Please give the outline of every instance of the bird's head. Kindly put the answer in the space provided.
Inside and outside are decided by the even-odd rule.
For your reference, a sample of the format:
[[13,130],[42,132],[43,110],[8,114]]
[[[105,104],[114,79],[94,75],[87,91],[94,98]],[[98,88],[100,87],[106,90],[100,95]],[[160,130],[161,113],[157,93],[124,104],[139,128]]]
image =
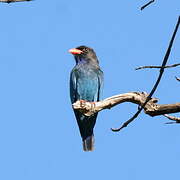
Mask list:
[[96,63],[94,62],[98,63],[97,57],[96,54],[92,48],[85,46],[78,46],[80,47],[70,49],[69,52],[74,55],[76,62],[76,63],[83,62],[92,62]]

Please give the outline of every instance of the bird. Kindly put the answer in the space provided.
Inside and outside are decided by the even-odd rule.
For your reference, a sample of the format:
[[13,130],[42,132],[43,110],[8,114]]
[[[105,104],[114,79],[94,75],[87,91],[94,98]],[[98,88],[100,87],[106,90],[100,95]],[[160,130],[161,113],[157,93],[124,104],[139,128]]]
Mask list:
[[[76,48],[73,48],[68,51],[74,56],[74,57],[76,64],[72,70],[70,74],[70,94],[71,102],[72,104],[78,100],[83,101],[87,101],[92,103],[100,100],[100,95],[101,97],[102,92],[104,77],[103,72],[100,68],[98,59],[95,52],[92,48],[83,45]],[[94,135],[93,131],[96,121],[98,113],[96,113],[90,116],[86,116],[82,113],[79,111],[74,109],[74,113],[78,124],[80,133],[83,143],[83,150],[86,151],[93,151],[94,149]]]

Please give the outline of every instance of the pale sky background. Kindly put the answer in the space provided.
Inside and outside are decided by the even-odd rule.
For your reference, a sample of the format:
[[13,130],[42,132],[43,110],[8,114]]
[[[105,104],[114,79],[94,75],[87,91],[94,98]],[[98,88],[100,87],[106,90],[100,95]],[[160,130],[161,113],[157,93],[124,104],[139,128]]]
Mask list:
[[[35,0],[30,2],[6,4],[0,3],[1,26],[0,31],[0,141],[0,180],[85,180],[100,179],[107,180],[111,179],[134,180],[156,180],[160,179],[167,180],[179,180],[180,146],[180,128],[179,124],[171,125],[164,125],[168,120],[162,116],[151,118],[143,113],[131,124],[121,132],[115,133],[110,130],[111,127],[118,127],[136,112],[138,106],[128,103],[122,104],[110,110],[105,110],[99,114],[95,130],[95,151],[88,153],[82,151],[82,144],[77,125],[71,107],[69,95],[69,74],[75,63],[72,55],[68,53],[68,49],[81,45],[91,46],[96,52],[105,77],[103,98],[113,95],[133,91],[150,91],[158,75],[158,70],[146,70],[134,71],[136,67],[143,65],[160,65],[165,53],[180,12],[180,0],[158,0],[142,12],[139,8],[148,1],[144,0],[136,0],[132,1],[122,0],[101,1],[93,0],[89,1],[79,0]],[[179,67],[166,70],[154,97],[159,98],[159,104],[180,102],[180,83],[173,77],[180,76]],[[174,43],[168,64],[180,63],[180,28]]]

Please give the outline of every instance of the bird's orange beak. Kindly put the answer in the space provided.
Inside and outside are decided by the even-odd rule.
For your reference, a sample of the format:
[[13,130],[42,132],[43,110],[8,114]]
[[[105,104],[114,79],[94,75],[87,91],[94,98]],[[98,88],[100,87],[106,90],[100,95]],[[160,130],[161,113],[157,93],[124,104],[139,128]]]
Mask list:
[[81,54],[83,51],[80,50],[75,48],[73,48],[69,50],[69,54],[70,53],[74,55]]

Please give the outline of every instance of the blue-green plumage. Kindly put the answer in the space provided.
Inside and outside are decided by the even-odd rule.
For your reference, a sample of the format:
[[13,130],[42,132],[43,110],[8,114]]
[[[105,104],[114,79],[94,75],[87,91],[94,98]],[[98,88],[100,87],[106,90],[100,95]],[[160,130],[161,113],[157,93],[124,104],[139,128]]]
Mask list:
[[[76,50],[80,50],[79,52],[80,54],[73,53],[73,51],[70,53],[74,54],[76,62],[76,66],[72,69],[70,79],[70,92],[71,102],[73,103],[77,101],[78,100],[83,100],[91,102],[98,101],[99,101],[101,92],[102,90],[103,77],[103,73],[100,69],[98,60],[95,53],[92,49],[85,46],[81,46],[75,49]],[[94,137],[93,133],[93,129],[96,122],[97,114],[97,113],[89,117],[88,117],[84,115],[80,112],[76,110],[74,110],[75,115],[76,117],[80,132],[83,142],[83,147],[85,151],[89,151],[93,150]]]

